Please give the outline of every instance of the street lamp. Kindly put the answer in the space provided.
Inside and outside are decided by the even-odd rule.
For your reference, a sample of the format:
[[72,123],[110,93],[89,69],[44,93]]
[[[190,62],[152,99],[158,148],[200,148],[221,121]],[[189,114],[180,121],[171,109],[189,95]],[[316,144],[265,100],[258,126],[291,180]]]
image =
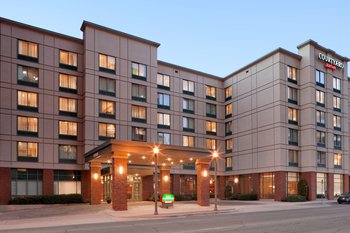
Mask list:
[[214,211],[215,211],[219,210],[217,208],[217,187],[218,189],[217,180],[217,159],[219,156],[218,152],[216,150],[214,151],[213,151],[212,155],[214,162],[214,181],[215,185],[214,192]]
[[158,208],[157,204],[158,194],[158,157],[159,149],[156,145],[153,149],[154,157],[154,161],[155,177],[154,194],[155,206],[154,215],[158,215]]

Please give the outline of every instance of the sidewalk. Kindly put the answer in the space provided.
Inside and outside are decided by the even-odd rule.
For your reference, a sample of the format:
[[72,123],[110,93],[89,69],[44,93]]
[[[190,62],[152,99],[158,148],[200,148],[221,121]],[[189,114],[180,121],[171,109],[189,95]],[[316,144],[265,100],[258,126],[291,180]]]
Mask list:
[[219,201],[218,212],[213,211],[213,203],[208,207],[200,207],[194,202],[176,202],[174,208],[165,209],[158,208],[159,215],[154,215],[154,202],[128,202],[128,211],[113,211],[110,204],[104,204],[91,206],[87,204],[57,205],[18,205],[0,206],[0,222],[1,230],[8,230],[39,227],[61,226],[94,223],[103,223],[121,221],[128,221],[156,219],[170,217],[176,217],[192,215],[215,214],[231,213],[234,214],[253,212],[276,211],[290,209],[300,209],[318,207],[325,207],[334,204],[334,201],[319,201],[299,203],[276,202],[269,200],[261,201]]

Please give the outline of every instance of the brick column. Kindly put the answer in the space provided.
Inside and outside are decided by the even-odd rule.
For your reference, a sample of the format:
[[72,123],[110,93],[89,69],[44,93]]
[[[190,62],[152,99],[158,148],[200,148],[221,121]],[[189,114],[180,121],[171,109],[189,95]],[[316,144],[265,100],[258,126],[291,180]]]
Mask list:
[[153,175],[150,175],[142,177],[142,200],[145,201],[149,199],[151,197],[153,197],[153,191],[154,193],[153,184]]
[[327,176],[327,199],[329,200],[333,200],[334,198],[334,174],[332,173],[328,173]]
[[128,210],[127,209],[127,155],[118,155],[115,153],[112,159],[112,206],[113,210],[118,211]]
[[243,180],[238,176],[234,176],[233,185],[233,193],[242,193],[240,186],[244,184],[242,184]]
[[100,204],[101,202],[102,195],[101,180],[101,163],[92,161],[93,162],[90,162],[90,186],[90,203],[91,205]]
[[343,177],[343,192],[349,192],[349,176],[348,174],[344,174]]
[[43,175],[42,186],[43,184],[42,190],[42,194],[45,195],[50,195],[54,194],[53,186],[54,179],[53,170],[51,169],[43,169]]
[[224,176],[218,176],[218,198],[221,199],[225,199],[225,191],[226,181],[226,177]]
[[286,189],[287,183],[287,172],[281,171],[277,171],[279,172],[275,172],[275,196],[274,200],[277,201],[281,201],[285,199],[286,199],[287,195],[287,187]]
[[316,200],[316,172],[302,172],[300,176],[300,178],[305,180],[307,183],[309,190],[307,199],[310,201]]
[[81,172],[82,177],[81,178],[81,194],[83,199],[85,200],[89,200],[90,198],[90,172],[85,170]]
[[165,194],[169,194],[170,192],[170,187],[171,183],[170,176],[170,167],[166,167],[162,166],[160,168],[160,183],[159,190],[160,198],[162,198],[162,195]]
[[256,194],[257,194],[259,200],[260,198],[260,174],[258,173],[254,173],[251,175],[252,187],[252,192]]
[[9,168],[0,167],[0,182],[1,186],[0,191],[0,204],[3,205],[7,205],[11,198],[11,169]]
[[179,174],[175,174],[173,175],[172,176],[172,193],[175,194],[180,194],[181,191],[180,186],[180,176]]
[[210,180],[209,169],[210,159],[197,159],[196,163],[197,167],[197,204],[201,206],[209,206],[210,204],[210,199],[209,184]]

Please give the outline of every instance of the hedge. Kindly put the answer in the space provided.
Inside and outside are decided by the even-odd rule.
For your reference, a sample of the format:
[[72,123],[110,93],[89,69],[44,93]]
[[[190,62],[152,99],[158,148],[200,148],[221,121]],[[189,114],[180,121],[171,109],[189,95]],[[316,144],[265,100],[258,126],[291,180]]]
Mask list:
[[258,200],[258,198],[257,194],[253,193],[248,193],[250,194],[232,194],[232,197],[231,195],[230,200]]
[[306,201],[306,197],[301,195],[289,195],[286,199],[287,202],[304,202]]
[[17,197],[9,201],[9,204],[62,204],[81,203],[85,203],[85,202],[80,194],[61,194],[59,195],[45,195],[33,196]]

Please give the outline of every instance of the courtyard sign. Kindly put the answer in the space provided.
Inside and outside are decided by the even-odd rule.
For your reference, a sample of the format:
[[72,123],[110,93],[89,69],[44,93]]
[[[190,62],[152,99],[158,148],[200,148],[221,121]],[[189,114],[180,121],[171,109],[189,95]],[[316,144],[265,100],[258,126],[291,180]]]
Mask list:
[[322,53],[319,53],[318,58],[321,60],[326,62],[325,67],[330,69],[335,70],[338,66],[338,68],[343,69],[344,67],[344,63],[341,62],[332,58],[333,57],[330,57]]

